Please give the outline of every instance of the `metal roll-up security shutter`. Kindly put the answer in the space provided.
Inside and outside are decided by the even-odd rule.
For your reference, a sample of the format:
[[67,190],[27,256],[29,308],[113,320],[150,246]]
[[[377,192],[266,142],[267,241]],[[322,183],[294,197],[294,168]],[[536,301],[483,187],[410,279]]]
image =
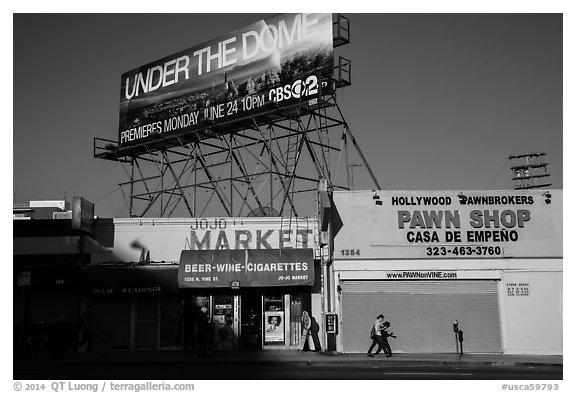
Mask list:
[[497,285],[497,280],[455,280],[453,281],[342,281],[342,328],[344,352],[366,352],[371,342],[368,334],[377,315],[384,314],[386,320],[390,321],[392,331],[399,337],[389,339],[393,352],[416,353],[444,353],[455,352],[455,338],[452,326],[453,320],[458,320],[460,328],[464,334],[464,351],[478,353],[498,353],[502,351]]

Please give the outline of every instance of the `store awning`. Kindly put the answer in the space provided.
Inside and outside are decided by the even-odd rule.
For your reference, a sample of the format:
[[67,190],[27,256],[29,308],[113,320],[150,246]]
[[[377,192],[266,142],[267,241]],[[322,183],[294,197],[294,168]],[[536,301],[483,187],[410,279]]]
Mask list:
[[178,287],[183,288],[247,287],[309,286],[314,284],[314,258],[312,249],[253,249],[248,250],[182,250],[178,275]]
[[178,286],[176,286],[178,266],[174,264],[165,264],[160,265],[107,265],[86,267],[82,269],[80,284],[80,291],[86,294],[97,295],[134,294],[150,294],[170,292],[178,292]]

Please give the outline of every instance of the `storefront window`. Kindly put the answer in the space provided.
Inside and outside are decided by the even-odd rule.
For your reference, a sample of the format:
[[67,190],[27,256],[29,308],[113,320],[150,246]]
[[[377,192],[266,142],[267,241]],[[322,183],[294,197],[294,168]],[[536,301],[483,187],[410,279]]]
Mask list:
[[214,296],[214,300],[213,321],[216,325],[221,325],[223,326],[229,323],[231,324],[233,319],[233,300],[231,295],[221,295],[217,296]]
[[180,298],[177,296],[166,296],[161,299],[161,328],[160,345],[165,348],[174,347],[179,347],[182,343],[182,304]]
[[284,324],[285,320],[283,297],[282,295],[278,295],[274,296],[264,296],[264,320],[265,328],[264,345],[283,345],[285,340]]
[[154,297],[136,297],[137,304],[136,311],[136,348],[156,349],[157,345],[158,319],[158,299]]
[[124,297],[103,297],[93,299],[93,303],[94,345],[94,350],[111,350],[130,349],[130,324],[131,302],[130,298]]

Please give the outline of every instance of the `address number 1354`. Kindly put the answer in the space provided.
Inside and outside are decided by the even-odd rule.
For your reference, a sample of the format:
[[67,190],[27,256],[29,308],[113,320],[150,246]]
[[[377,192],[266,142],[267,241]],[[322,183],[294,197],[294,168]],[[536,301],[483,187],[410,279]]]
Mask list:
[[342,249],[341,251],[341,255],[344,256],[360,256],[360,250],[358,249]]

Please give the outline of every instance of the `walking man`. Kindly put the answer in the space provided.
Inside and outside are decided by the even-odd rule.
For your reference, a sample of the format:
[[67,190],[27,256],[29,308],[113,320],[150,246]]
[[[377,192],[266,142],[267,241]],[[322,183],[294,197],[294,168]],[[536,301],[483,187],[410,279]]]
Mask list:
[[368,350],[367,356],[371,357],[375,356],[371,353],[375,346],[378,345],[378,349],[376,350],[376,354],[380,353],[383,349],[385,344],[383,339],[382,332],[385,328],[383,324],[384,320],[384,317],[381,313],[374,322],[373,331],[371,335],[372,340],[372,344]]
[[385,321],[382,325],[384,329],[381,331],[382,335],[383,347],[385,354],[386,352],[386,357],[392,357],[392,351],[390,346],[388,342],[388,337],[390,337],[397,338],[394,334],[390,329],[390,323],[389,321]]

